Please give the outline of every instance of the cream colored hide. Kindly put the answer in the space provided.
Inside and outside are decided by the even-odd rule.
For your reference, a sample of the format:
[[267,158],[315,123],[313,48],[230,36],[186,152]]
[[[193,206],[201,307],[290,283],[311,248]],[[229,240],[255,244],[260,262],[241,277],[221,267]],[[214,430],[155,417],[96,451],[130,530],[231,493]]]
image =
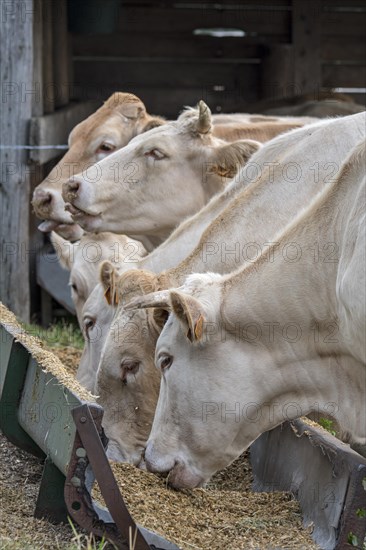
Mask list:
[[83,307],[87,299],[99,281],[100,266],[103,261],[109,260],[117,270],[123,265],[128,269],[132,269],[147,252],[140,243],[123,235],[116,235],[111,233],[85,234],[78,242],[71,243],[52,231],[51,239],[60,263],[64,268],[70,270],[70,279],[71,295],[75,306],[76,314],[81,330],[83,327],[81,313]]
[[47,220],[40,225],[40,230],[46,232],[54,230],[68,240],[76,240],[81,237],[83,232],[80,227],[74,224],[70,213],[65,211],[65,205],[61,193],[63,183],[68,181],[70,177],[84,170],[88,171],[92,165],[124,146],[135,136],[165,122],[162,118],[149,115],[142,101],[136,96],[129,93],[115,92],[98,110],[76,126],[71,132],[69,138],[69,150],[45,179],[36,188],[33,195],[32,203],[37,217]]
[[[152,429],[146,448],[145,459],[148,469],[155,472],[169,472],[169,481],[174,487],[185,488],[201,486],[217,471],[232,462],[262,433],[288,420],[311,413],[333,416],[342,438],[358,445],[366,445],[366,354],[365,345],[366,323],[366,280],[365,191],[366,144],[364,136],[362,142],[355,146],[335,177],[320,188],[319,192],[283,230],[272,236],[274,244],[252,264],[227,275],[211,274],[191,275],[182,287],[165,292],[161,299],[172,312],[157,342],[155,360],[162,373],[160,393]],[[304,159],[309,152],[304,148]]]
[[212,196],[221,191],[260,146],[259,142],[248,139],[227,143],[212,135],[212,124],[210,111],[204,103],[200,102],[199,110],[190,109],[182,114],[177,121],[166,124],[134,139],[127,146],[95,165],[95,180],[80,173],[63,186],[63,196],[75,220],[86,230],[124,233],[139,239],[149,249],[165,240],[181,220],[196,212],[206,204]]
[[[274,234],[287,224],[318,192],[321,187],[326,185],[330,175],[329,168],[346,156],[358,140],[365,127],[365,119],[362,114],[348,119],[320,122],[308,128],[304,128],[282,136],[260,149],[249,161],[256,167],[255,171],[243,169],[238,179],[232,183],[232,187],[213,199],[203,210],[182,224],[165,243],[133,267],[158,272],[165,268],[169,268],[160,275],[138,271],[121,274],[118,283],[121,295],[127,294],[120,303],[115,317],[119,338],[108,335],[98,375],[98,382],[106,386],[104,378],[108,379],[109,392],[108,397],[110,403],[118,403],[121,398],[120,371],[114,367],[124,360],[124,329],[133,324],[135,328],[134,338],[138,355],[135,359],[142,371],[153,362],[153,348],[144,346],[147,335],[151,342],[156,336],[156,329],[150,330],[147,313],[126,311],[123,302],[131,298],[131,292],[143,294],[142,289],[152,287],[157,290],[181,284],[187,275],[193,271],[203,272],[211,269],[225,274],[244,264],[253,262],[258,251],[267,250]],[[114,423],[112,414],[105,422],[107,433],[123,431],[123,419]],[[319,158],[319,170],[313,180],[310,176]],[[290,170],[297,165],[302,170],[297,175]],[[137,300],[136,306],[144,306],[144,298]],[[196,233],[189,233],[190,225],[196,229]],[[123,437],[120,436],[121,448],[123,453]],[[339,134],[344,136],[343,140],[336,139]],[[129,361],[134,360],[129,349]],[[201,240],[196,236],[203,232]],[[111,406],[101,402],[105,408]],[[252,173],[257,177],[249,178]],[[186,258],[182,260],[182,252]]]

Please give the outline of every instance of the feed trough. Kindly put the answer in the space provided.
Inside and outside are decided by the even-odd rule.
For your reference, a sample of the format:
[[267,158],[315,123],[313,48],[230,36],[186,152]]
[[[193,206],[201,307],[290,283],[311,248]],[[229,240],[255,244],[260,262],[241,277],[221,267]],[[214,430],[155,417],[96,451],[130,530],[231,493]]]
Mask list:
[[[57,359],[43,348],[41,342],[27,335],[17,322],[12,313],[0,304],[1,355],[0,360],[0,427],[11,442],[29,452],[45,459],[43,476],[34,515],[57,521],[65,520],[67,515],[88,531],[111,540],[119,549],[129,549],[129,540],[136,538],[135,550],[178,549],[177,545],[154,532],[136,524],[125,503],[106,456],[107,441],[101,425],[103,409],[93,401],[93,397],[65,372]],[[312,526],[314,540],[326,550],[347,548],[350,541],[362,548],[366,530],[366,521],[361,512],[365,508],[366,460],[330,434],[304,420],[295,420],[262,435],[251,447],[251,459],[255,482],[254,489],[262,491],[291,491],[299,501],[306,526]],[[102,507],[93,497],[92,489],[96,480],[107,508]]]

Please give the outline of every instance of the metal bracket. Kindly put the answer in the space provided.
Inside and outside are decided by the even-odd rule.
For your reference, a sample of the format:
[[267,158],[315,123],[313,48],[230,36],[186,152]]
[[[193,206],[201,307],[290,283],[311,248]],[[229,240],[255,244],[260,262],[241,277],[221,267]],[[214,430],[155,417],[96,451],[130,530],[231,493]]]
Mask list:
[[[85,404],[73,409],[72,413],[76,427],[76,433],[65,485],[64,497],[69,513],[80,526],[100,537],[104,536],[122,550],[129,550],[129,538],[136,539],[134,550],[179,550],[179,548],[162,537],[137,525],[131,516],[125,504],[115,479],[105,452],[107,445],[107,439],[101,425],[103,413],[102,407],[92,404]],[[90,493],[95,479],[98,483],[108,510],[97,505],[93,500]]]
[[68,513],[63,494],[65,482],[65,477],[53,463],[51,459],[48,456],[45,461],[42,477],[35,510],[34,515],[37,518],[44,518],[53,523],[67,523],[67,519]]

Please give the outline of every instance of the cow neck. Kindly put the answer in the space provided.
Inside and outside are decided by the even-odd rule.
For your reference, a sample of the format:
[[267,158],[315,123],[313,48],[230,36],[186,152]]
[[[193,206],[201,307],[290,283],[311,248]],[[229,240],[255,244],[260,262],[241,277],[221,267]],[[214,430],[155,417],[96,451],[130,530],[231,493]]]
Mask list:
[[[351,344],[344,340],[339,328],[336,288],[339,262],[324,262],[324,258],[314,259],[314,246],[318,245],[320,250],[329,243],[339,243],[339,258],[343,251],[342,242],[351,204],[357,203],[355,188],[360,182],[342,177],[342,171],[335,183],[329,184],[295,220],[275,240],[279,243],[261,256],[257,262],[226,277],[221,283],[222,299],[221,320],[227,332],[235,335],[238,346],[242,346],[243,357],[252,355],[251,365],[256,364],[257,375],[262,378],[261,396],[263,400],[275,398],[280,404],[290,395],[296,395],[296,401],[302,414],[309,414],[317,398],[321,397],[323,404],[334,402],[342,414],[343,430],[348,431],[362,430],[364,423],[359,421],[365,413],[364,390],[365,366],[355,358]],[[297,250],[299,255],[297,261],[290,260],[280,253],[291,245],[293,251]],[[272,424],[261,429],[269,429],[285,419],[275,416]],[[359,438],[365,437],[365,433],[359,433]],[[353,407],[356,401],[361,407]],[[294,417],[299,416],[294,410]]]
[[[168,276],[181,284],[189,273],[211,271],[226,274],[241,266],[251,265],[254,259],[267,249],[275,234],[285,227],[327,184],[332,167],[339,167],[339,163],[346,157],[360,138],[360,132],[356,130],[361,126],[358,120],[346,125],[340,120],[325,124],[323,120],[316,128],[305,128],[277,139],[273,144],[269,144],[255,155],[254,160],[260,176],[242,189],[207,227],[195,249],[178,265],[169,269]],[[336,141],[333,136],[337,122],[344,131],[344,139]],[[319,148],[323,148],[325,143],[330,143],[321,157],[321,162],[315,162],[319,156]],[[241,177],[249,173],[250,161],[248,167],[243,169]]]

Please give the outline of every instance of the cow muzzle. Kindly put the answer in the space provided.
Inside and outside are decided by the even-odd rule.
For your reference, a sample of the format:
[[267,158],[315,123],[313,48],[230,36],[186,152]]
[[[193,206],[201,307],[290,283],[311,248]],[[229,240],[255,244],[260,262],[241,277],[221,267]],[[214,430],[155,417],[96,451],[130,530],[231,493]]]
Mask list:
[[75,200],[77,199],[81,185],[82,181],[78,177],[74,176],[67,181],[63,183],[62,188],[62,193],[63,199],[67,202],[71,203]]
[[32,205],[37,216],[37,217],[42,218],[48,216],[51,210],[52,206],[55,201],[55,197],[53,193],[49,190],[45,189],[40,189],[36,188],[34,191],[32,201]]
[[154,473],[168,474],[168,481],[171,486],[178,489],[191,488],[200,487],[204,485],[205,481],[204,477],[190,469],[181,459],[176,459],[164,453],[160,454],[157,453],[156,449],[152,443],[148,443],[147,447],[146,447],[144,459],[147,470]]

